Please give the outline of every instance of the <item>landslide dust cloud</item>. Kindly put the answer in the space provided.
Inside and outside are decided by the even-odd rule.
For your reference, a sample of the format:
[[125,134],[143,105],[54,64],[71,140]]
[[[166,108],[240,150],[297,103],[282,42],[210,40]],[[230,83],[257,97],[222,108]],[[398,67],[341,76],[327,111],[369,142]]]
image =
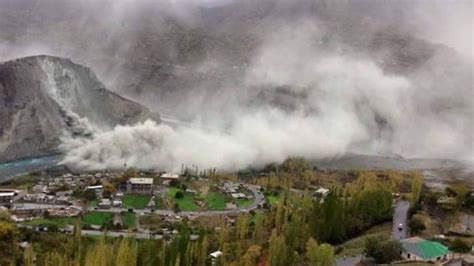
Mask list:
[[[319,41],[320,32],[313,23],[300,22],[305,26],[296,31],[289,27],[270,35],[248,69],[237,94],[220,96],[220,100],[225,103],[212,110],[205,106],[200,107],[210,112],[204,120],[196,119],[191,126],[171,127],[167,125],[159,125],[151,121],[133,126],[119,126],[113,131],[98,133],[91,139],[65,139],[62,148],[68,153],[65,162],[81,169],[121,168],[125,164],[141,168],[153,168],[170,171],[178,171],[182,165],[198,165],[201,169],[213,167],[223,170],[236,170],[251,166],[258,167],[270,162],[280,162],[290,156],[303,156],[313,160],[337,157],[349,152],[384,155],[398,154],[413,157],[449,157],[464,158],[472,156],[469,146],[473,142],[469,134],[471,109],[467,116],[444,117],[430,111],[430,106],[436,98],[414,87],[410,80],[404,77],[385,74],[374,62],[365,59],[315,52],[311,43]],[[288,102],[295,108],[257,103],[251,104],[263,92],[273,94],[281,87],[287,88]],[[419,102],[420,97],[429,98]]]
[[[446,1],[437,0],[426,6],[427,1],[399,1],[373,6],[370,1],[323,1],[297,0],[320,13],[334,15],[335,19],[328,18],[323,22],[298,17],[301,8],[286,0],[262,1],[276,3],[272,9],[249,8],[249,22],[238,20],[216,25],[194,12],[203,4],[212,5],[220,1],[123,0],[117,1],[81,0],[68,3],[77,5],[66,13],[42,8],[28,5],[13,1],[22,10],[30,10],[38,15],[31,18],[32,29],[19,27],[26,33],[17,38],[18,29],[3,32],[11,41],[0,43],[0,59],[43,53],[69,57],[92,68],[110,89],[130,96],[166,116],[185,117],[193,126],[171,126],[150,121],[136,125],[120,126],[110,131],[96,130],[92,138],[78,138],[64,137],[60,148],[66,153],[65,162],[73,168],[84,170],[130,167],[153,168],[176,172],[183,165],[198,165],[200,169],[213,167],[229,171],[281,161],[290,156],[303,156],[313,160],[334,158],[350,152],[388,156],[473,159],[473,122],[472,59],[467,63],[470,67],[466,79],[458,79],[458,73],[466,70],[455,63],[449,67],[453,74],[444,72],[453,55],[448,52],[431,58],[421,66],[416,65],[417,59],[405,54],[399,46],[418,48],[419,43],[382,36],[381,42],[388,38],[387,54],[401,50],[401,54],[394,53],[395,61],[402,57],[402,69],[388,70],[391,62],[383,62],[383,48],[376,55],[363,48],[365,40],[380,35],[372,23],[386,22],[416,35],[420,33],[430,41],[445,44],[472,58],[472,14],[465,11],[473,6],[471,1],[453,1],[447,9]],[[114,88],[116,78],[132,71],[131,79],[143,73],[132,72],[154,59],[162,70],[170,66],[172,73],[163,72],[164,79],[155,81],[156,89],[170,76],[186,79],[186,75],[203,75],[216,69],[227,73],[222,82],[196,84],[196,89],[179,79],[171,91],[160,94],[149,84],[135,95],[127,90]],[[214,41],[212,33],[187,47],[187,37],[200,34],[200,26],[219,29],[218,37],[237,32],[244,44],[248,33],[258,36],[257,49],[240,56],[238,47],[197,63],[182,63],[180,58],[201,58],[192,51]],[[352,13],[360,12],[365,16],[361,38],[350,37]],[[34,25],[42,17],[52,20],[62,16],[70,17],[74,22],[72,28],[66,19],[50,28],[48,23]],[[276,20],[252,20],[256,16],[266,16],[269,9]],[[443,31],[438,31],[438,17],[443,19]],[[253,7],[253,1],[239,0]],[[180,23],[166,23],[177,17]],[[140,45],[156,40],[146,48]],[[145,77],[149,76],[149,68],[144,68]],[[342,29],[335,34],[328,29]],[[347,21],[342,27],[338,19]],[[7,24],[16,17],[7,18]],[[251,62],[243,64],[248,56]],[[161,32],[174,34],[161,36]],[[158,39],[147,38],[154,34]],[[145,53],[149,48],[154,54]],[[43,0],[51,4],[55,0]],[[238,82],[226,82],[232,78]],[[242,58],[239,62],[229,60]]]

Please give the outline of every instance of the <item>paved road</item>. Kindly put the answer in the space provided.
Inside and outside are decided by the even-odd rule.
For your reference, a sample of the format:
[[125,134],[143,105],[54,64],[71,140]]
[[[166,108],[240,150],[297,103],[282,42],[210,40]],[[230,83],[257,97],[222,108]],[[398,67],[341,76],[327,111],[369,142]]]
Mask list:
[[336,266],[353,266],[360,262],[362,257],[362,255],[358,255],[358,256],[346,258],[337,259],[336,262]]
[[[401,240],[407,238],[408,234],[407,226],[407,221],[408,211],[410,207],[410,203],[407,201],[398,201],[396,205],[394,214],[393,221],[392,235],[393,239]],[[402,231],[398,229],[399,224],[403,225]]]
[[[245,185],[252,193],[254,197],[254,201],[251,205],[237,209],[233,210],[224,210],[220,211],[216,210],[200,211],[183,211],[178,214],[184,216],[202,216],[225,215],[237,215],[242,212],[248,212],[257,208],[264,203],[265,199],[261,193],[256,186],[249,185]],[[156,210],[153,212],[149,209],[134,209],[134,212],[138,214],[150,214],[152,213],[160,215],[171,215],[176,214],[171,210]],[[122,212],[126,212],[129,210],[125,208],[98,209],[96,209],[91,207],[87,207],[86,210],[89,211],[96,211],[118,213]]]
[[[132,232],[125,232],[107,231],[107,236],[118,237],[122,236],[123,237],[133,237],[141,239],[150,239],[148,238],[160,239],[164,236],[160,235],[153,235],[148,233]],[[81,234],[84,236],[100,236],[105,232],[98,230],[81,230]]]

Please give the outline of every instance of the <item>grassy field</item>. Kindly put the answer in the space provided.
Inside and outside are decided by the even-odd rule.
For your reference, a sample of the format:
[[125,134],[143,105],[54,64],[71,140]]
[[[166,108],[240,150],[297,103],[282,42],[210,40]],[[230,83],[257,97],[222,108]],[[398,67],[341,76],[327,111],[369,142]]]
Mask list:
[[83,216],[83,223],[89,225],[102,225],[110,223],[113,219],[113,213],[99,212],[89,212]]
[[142,209],[146,208],[146,207],[149,202],[151,197],[146,195],[124,195],[122,199],[123,207],[125,208]]
[[184,197],[176,200],[175,196],[176,192],[180,191],[180,188],[170,187],[168,191],[167,192],[167,197],[172,207],[174,203],[177,203],[182,211],[195,211],[199,209],[199,207],[195,204],[193,195],[188,193],[184,193]]
[[226,198],[223,194],[216,192],[209,192],[206,197],[205,199],[208,209],[213,210],[224,210],[226,206]]
[[248,199],[238,199],[237,201],[237,205],[239,208],[246,207],[252,204],[253,201]]
[[126,212],[127,213],[122,213],[122,219],[123,225],[127,228],[133,228],[135,227],[135,223],[136,219],[135,214]]
[[388,240],[391,236],[392,222],[388,222],[381,225],[375,226],[370,229],[360,236],[349,240],[340,245],[343,251],[336,255],[339,258],[344,256],[349,257],[357,255],[362,254],[365,246],[365,242],[368,237],[380,237]]
[[266,198],[269,204],[272,205],[276,205],[279,201],[281,197],[281,194],[276,195],[278,196],[272,195],[270,195],[266,196]]
[[171,200],[174,200],[176,192],[180,191],[180,189],[175,187],[169,187],[169,188],[166,194],[167,198]]
[[175,199],[175,202],[177,202],[179,206],[182,211],[195,211],[199,209],[199,207],[195,204],[194,200],[193,195],[185,193],[183,198],[179,199]]
[[36,226],[40,225],[45,226],[55,225],[59,227],[63,227],[67,225],[74,225],[76,222],[78,218],[76,217],[64,217],[60,218],[49,218],[37,219],[29,221],[24,222],[23,224],[27,225]]

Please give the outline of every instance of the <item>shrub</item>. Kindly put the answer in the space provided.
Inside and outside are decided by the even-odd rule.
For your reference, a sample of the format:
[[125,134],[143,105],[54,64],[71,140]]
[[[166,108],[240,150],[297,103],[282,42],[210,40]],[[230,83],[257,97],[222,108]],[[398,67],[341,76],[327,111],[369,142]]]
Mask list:
[[177,191],[175,195],[176,200],[177,199],[180,199],[184,197],[184,195],[182,191]]
[[471,251],[471,247],[469,243],[460,238],[457,238],[453,240],[451,244],[451,250],[455,252],[462,253],[467,253]]
[[413,216],[409,221],[409,228],[411,233],[416,235],[417,234],[426,229],[426,227],[422,220],[418,217],[417,216]]
[[399,259],[401,254],[402,248],[401,244],[397,241],[393,240],[385,241],[381,241],[381,239],[374,237],[370,237],[366,239],[365,248],[365,254],[369,257],[373,257],[377,264],[387,264],[394,261]]

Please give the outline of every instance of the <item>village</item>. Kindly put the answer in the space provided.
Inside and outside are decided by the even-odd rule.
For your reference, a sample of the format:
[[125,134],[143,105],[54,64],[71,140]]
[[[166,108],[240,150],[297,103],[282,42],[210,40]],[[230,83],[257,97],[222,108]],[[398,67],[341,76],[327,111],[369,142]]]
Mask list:
[[[256,213],[264,213],[276,207],[285,191],[269,189],[254,182],[244,182],[237,177],[220,179],[209,176],[146,171],[129,170],[114,172],[108,171],[77,174],[67,173],[55,176],[45,175],[18,178],[13,182],[2,185],[0,189],[0,209],[7,211],[11,214],[11,218],[18,226],[41,233],[45,232],[71,234],[80,221],[82,236],[101,236],[106,229],[109,236],[118,237],[134,237],[140,239],[171,240],[180,233],[178,224],[186,221],[193,228],[207,228],[218,233],[224,225],[235,228],[237,217],[242,214],[249,214],[254,217]],[[464,261],[466,266],[474,263],[471,256],[457,254],[442,243],[453,236],[471,239],[474,235],[474,217],[468,212],[463,212],[442,232],[436,231],[427,219],[433,215],[423,211],[415,215],[417,219],[421,218],[424,222],[423,227],[437,233],[419,233],[409,217],[410,202],[400,193],[393,193],[393,206],[394,210],[391,233],[391,237],[399,241],[403,248],[402,259],[406,261],[421,261],[446,264],[452,261]],[[435,192],[436,196],[430,203],[441,209],[449,210],[456,207],[458,203],[455,192],[448,189],[442,192]],[[365,261],[364,257],[360,255],[353,256],[350,252],[343,251],[336,261],[338,265],[352,265],[357,261]],[[322,203],[333,190],[323,186],[310,186],[312,196]],[[307,190],[293,188],[285,192],[303,197]],[[199,238],[198,231],[192,231],[189,240],[196,242]],[[223,254],[221,250],[217,250],[208,255],[215,259]],[[474,193],[470,191],[468,197],[474,197]],[[341,248],[346,248],[342,243]]]

